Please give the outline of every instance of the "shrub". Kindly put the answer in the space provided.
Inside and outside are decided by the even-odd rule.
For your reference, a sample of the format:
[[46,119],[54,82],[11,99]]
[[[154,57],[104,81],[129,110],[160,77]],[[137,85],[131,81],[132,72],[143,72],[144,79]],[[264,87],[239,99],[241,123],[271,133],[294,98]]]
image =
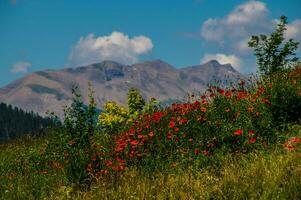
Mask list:
[[210,88],[205,94],[197,98],[193,95],[190,102],[179,104],[175,103],[171,106],[153,113],[144,113],[135,118],[132,125],[120,133],[116,134],[114,138],[114,144],[111,154],[112,157],[105,161],[107,169],[117,171],[124,169],[126,165],[148,166],[145,168],[152,169],[157,168],[167,163],[176,163],[189,164],[191,160],[197,159],[206,161],[213,155],[215,151],[228,152],[245,152],[255,149],[262,148],[276,141],[277,137],[272,126],[272,116],[269,110],[270,101],[265,94],[267,90],[265,83],[259,83],[253,88],[249,89],[242,86],[225,89],[214,87]]
[[90,85],[89,105],[87,106],[83,103],[80,92],[79,92],[78,88],[73,88],[72,92],[74,96],[73,101],[71,105],[66,107],[64,111],[64,121],[62,127],[57,130],[55,134],[52,135],[47,149],[47,153],[50,160],[57,160],[64,165],[64,169],[68,178],[71,183],[75,184],[75,186],[90,186],[91,178],[86,170],[89,162],[92,156],[94,151],[93,144],[93,138],[95,134],[96,130],[96,125],[97,119],[96,114],[96,107],[95,102],[93,96],[93,92]]
[[296,123],[301,121],[301,81],[300,83],[301,77],[301,69],[300,67],[294,70],[289,70],[286,72],[279,73],[275,73],[270,77],[270,81],[266,84],[272,87],[267,87],[268,89],[266,93],[270,100],[271,106],[269,107],[271,112],[273,116],[273,122],[276,127],[281,128],[285,128],[287,123]]

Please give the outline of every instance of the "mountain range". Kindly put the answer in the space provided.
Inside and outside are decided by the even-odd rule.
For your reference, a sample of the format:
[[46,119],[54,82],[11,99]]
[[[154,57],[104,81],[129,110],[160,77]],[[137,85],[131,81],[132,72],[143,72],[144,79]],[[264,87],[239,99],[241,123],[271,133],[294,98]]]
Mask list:
[[153,60],[130,65],[125,65],[112,61],[103,61],[103,62],[75,68],[66,68],[59,70],[45,70],[32,73],[23,77],[0,89],[0,102],[4,102],[21,108],[27,111],[33,111],[38,113],[43,116],[50,111],[61,117],[63,116],[63,107],[71,103],[72,97],[72,87],[78,86],[83,96],[84,102],[88,101],[88,86],[90,81],[95,92],[95,98],[97,103],[100,108],[106,101],[115,101],[120,104],[126,104],[126,98],[128,89],[132,87],[139,88],[145,98],[154,97],[161,101],[175,100],[183,97],[192,92],[204,90],[211,81],[220,80],[224,82],[234,81],[240,78],[244,78],[244,76],[238,72],[229,64],[222,65],[215,60],[210,61],[204,64],[180,68],[176,68],[161,60]]

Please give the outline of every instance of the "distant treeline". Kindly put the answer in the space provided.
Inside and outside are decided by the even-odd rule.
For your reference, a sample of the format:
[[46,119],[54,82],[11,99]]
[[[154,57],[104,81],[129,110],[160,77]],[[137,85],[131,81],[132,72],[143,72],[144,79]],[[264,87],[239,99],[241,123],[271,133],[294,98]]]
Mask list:
[[35,113],[31,112],[26,112],[16,107],[2,103],[0,103],[0,143],[9,140],[13,139],[29,134],[33,136],[40,136],[44,134],[45,132],[45,128],[49,126],[50,125],[54,125],[54,121],[50,118],[44,118]]

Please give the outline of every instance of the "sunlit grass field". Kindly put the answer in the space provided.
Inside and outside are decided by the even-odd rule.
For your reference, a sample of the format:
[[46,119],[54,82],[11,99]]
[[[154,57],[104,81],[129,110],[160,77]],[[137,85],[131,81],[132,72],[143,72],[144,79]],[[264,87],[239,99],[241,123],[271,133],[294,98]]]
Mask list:
[[[67,179],[64,170],[52,163],[49,163],[49,170],[45,171],[39,171],[38,164],[26,159],[40,154],[45,148],[47,144],[47,138],[41,139],[35,139],[27,138],[7,144],[0,145],[0,186],[0,198],[3,199],[301,199],[301,145],[296,143],[294,151],[284,148],[283,144],[278,144],[263,151],[246,154],[229,154],[218,157],[219,162],[212,162],[210,166],[202,169],[199,169],[193,165],[185,169],[175,166],[167,167],[166,171],[160,171],[152,173],[137,169],[134,167],[126,169],[122,175],[111,177],[105,177],[93,183],[90,189],[78,190],[67,184]],[[301,138],[301,126],[295,126],[284,133],[288,136]]]

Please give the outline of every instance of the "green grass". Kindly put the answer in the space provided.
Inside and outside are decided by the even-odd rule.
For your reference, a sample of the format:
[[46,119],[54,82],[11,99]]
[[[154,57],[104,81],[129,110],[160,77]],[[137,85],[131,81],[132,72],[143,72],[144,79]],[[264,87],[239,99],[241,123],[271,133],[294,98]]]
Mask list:
[[[214,165],[204,168],[198,168],[193,165],[185,169],[178,167],[172,170],[168,169],[161,171],[150,173],[146,173],[133,167],[129,168],[123,173],[117,176],[104,178],[92,184],[90,190],[76,190],[69,184],[63,171],[55,167],[51,167],[40,169],[42,161],[37,159],[38,155],[42,154],[47,144],[47,139],[25,139],[0,146],[0,199],[301,199],[301,153],[300,144],[298,143],[294,151],[288,151],[280,144],[263,151],[254,152],[246,154],[227,154],[219,157],[219,165]],[[296,126],[287,133],[286,137],[301,137],[301,126]]]

